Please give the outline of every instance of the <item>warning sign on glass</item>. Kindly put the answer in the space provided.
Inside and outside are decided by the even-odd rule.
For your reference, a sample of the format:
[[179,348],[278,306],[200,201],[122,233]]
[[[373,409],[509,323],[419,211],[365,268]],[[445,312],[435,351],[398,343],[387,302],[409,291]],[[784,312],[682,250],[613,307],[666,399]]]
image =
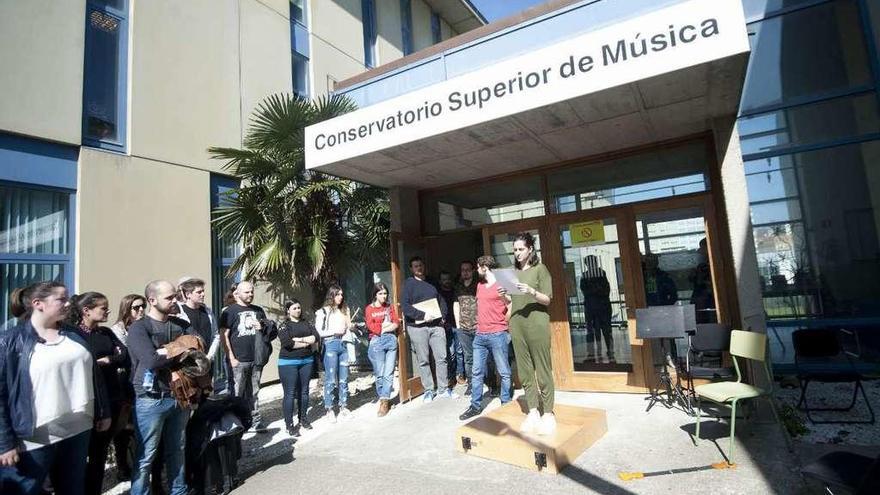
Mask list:
[[603,221],[599,220],[577,223],[569,225],[572,247],[576,247],[589,246],[598,244],[602,244],[605,242]]

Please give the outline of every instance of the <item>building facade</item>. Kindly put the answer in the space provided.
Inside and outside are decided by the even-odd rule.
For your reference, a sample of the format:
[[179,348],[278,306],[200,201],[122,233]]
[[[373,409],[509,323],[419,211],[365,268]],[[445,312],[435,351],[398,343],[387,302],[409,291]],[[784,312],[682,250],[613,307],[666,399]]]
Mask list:
[[210,209],[223,199],[222,193],[238,185],[206,151],[211,146],[241,147],[251,114],[265,96],[281,92],[312,96],[326,95],[336,82],[486,23],[466,1],[385,0],[200,0],[181,2],[166,0],[38,0],[0,2],[0,56],[5,66],[0,81],[0,201],[0,319],[7,321],[10,290],[36,280],[61,279],[74,291],[98,290],[109,296],[112,308],[125,293],[140,293],[150,279],[195,276],[205,279],[215,307],[231,280],[224,273],[237,254],[237,246],[214,235],[210,223]]
[[[338,90],[357,101],[362,110],[312,129],[308,167],[389,187],[392,196],[393,264],[397,280],[406,276],[406,259],[414,253],[426,257],[433,270],[455,270],[459,260],[487,252],[509,265],[513,232],[531,231],[555,281],[551,315],[556,381],[565,390],[640,391],[650,384],[656,350],[638,336],[633,309],[682,302],[696,305],[698,320],[771,333],[772,359],[781,367],[794,359],[789,334],[796,328],[831,325],[851,331],[853,348],[865,359],[877,361],[877,277],[880,261],[874,193],[878,59],[878,2],[851,0],[780,1],[551,1],[384,67],[339,83]],[[737,20],[733,44],[746,40],[742,55],[721,43],[714,58],[692,47],[719,34],[712,27],[723,18]],[[405,129],[373,133],[383,115],[410,108],[415,116]],[[590,317],[597,307],[591,280],[602,277],[609,288],[601,303],[611,306],[610,325]],[[408,393],[419,393],[409,356],[401,356],[401,368],[411,376]],[[365,136],[349,142],[340,131],[362,125]],[[550,72],[541,73],[531,54],[546,55]],[[579,90],[566,85],[579,71],[584,75]],[[431,122],[424,126],[416,107],[423,103]],[[719,10],[697,19],[696,12],[712,7]],[[619,62],[632,70],[611,71]]]

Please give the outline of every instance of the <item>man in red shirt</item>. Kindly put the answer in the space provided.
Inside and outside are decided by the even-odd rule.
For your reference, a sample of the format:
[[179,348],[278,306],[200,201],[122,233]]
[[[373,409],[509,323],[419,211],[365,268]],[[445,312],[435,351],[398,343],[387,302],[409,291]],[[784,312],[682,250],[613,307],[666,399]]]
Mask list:
[[511,340],[508,328],[510,298],[497,283],[492,270],[498,266],[493,256],[481,256],[477,261],[478,286],[476,290],[477,312],[477,326],[473,344],[473,374],[471,382],[471,403],[468,409],[460,416],[460,420],[466,420],[480,414],[482,410],[483,388],[489,354],[491,354],[501,380],[501,404],[508,402],[512,399],[512,389],[511,370],[509,362],[509,348]]

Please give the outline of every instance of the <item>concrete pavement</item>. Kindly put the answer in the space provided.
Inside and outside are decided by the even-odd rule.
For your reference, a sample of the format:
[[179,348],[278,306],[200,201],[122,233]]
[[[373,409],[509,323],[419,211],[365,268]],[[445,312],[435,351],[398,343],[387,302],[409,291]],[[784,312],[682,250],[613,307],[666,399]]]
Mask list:
[[[718,446],[726,452],[728,424],[704,419],[702,434],[705,439],[695,446],[692,441],[694,419],[679,411],[656,406],[646,414],[644,395],[557,392],[557,403],[603,408],[608,414],[608,433],[559,475],[542,474],[456,452],[454,432],[461,423],[456,417],[467,408],[467,398],[438,400],[426,405],[419,399],[395,407],[386,418],[377,418],[371,390],[362,390],[353,396],[354,418],[331,425],[322,418],[314,422],[316,428],[294,442],[284,434],[280,419],[272,423],[272,434],[248,435],[245,440],[245,456],[241,464],[247,480],[233,493],[248,494],[290,493],[366,494],[383,493],[430,495],[451,493],[520,494],[560,494],[583,493],[616,494],[644,493],[759,494],[773,493],[788,494],[818,493],[806,486],[798,471],[794,456],[788,452],[777,425],[738,420],[736,470],[714,470],[707,467],[723,459]],[[636,471],[649,472],[697,468],[690,472],[662,475],[622,482],[617,473]],[[281,418],[278,402],[270,402],[266,408],[271,419]]]

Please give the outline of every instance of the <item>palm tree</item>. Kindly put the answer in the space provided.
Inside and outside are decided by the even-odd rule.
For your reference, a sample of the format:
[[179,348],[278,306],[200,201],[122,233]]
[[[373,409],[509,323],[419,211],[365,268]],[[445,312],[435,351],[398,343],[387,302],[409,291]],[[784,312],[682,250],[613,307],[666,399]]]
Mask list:
[[304,130],[307,126],[353,111],[357,106],[345,96],[331,96],[310,100],[289,94],[275,94],[265,99],[253,114],[243,149],[216,147],[208,149],[213,158],[225,161],[224,169],[242,180],[242,187],[228,192],[223,205],[215,209],[213,222],[220,235],[241,244],[241,253],[229,270],[229,275],[241,270],[243,278],[266,281],[275,295],[288,294],[310,283],[316,302],[320,302],[326,287],[353,266],[387,262],[390,220],[387,194],[381,189],[306,169],[304,151]]

